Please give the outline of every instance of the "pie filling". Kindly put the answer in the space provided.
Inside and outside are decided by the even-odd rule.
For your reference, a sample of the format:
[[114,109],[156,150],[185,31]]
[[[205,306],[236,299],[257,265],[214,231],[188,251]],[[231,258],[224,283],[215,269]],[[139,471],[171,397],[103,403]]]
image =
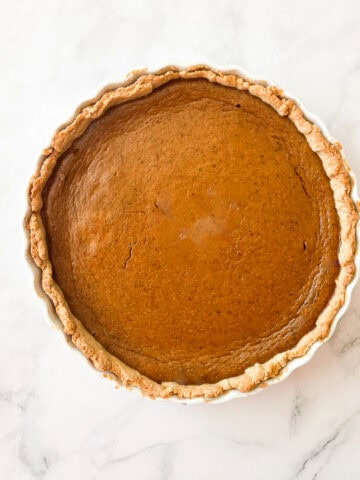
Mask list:
[[332,191],[320,159],[290,120],[281,116],[263,101],[247,92],[197,79],[171,81],[144,97],[112,107],[90,125],[59,159],[44,189],[42,216],[55,280],[62,290],[72,312],[101,345],[126,364],[155,381],[175,381],[181,384],[204,384],[239,375],[256,362],[263,363],[278,353],[292,348],[308,332],[314,328],[318,317],[333,294],[338,273],[339,224]]

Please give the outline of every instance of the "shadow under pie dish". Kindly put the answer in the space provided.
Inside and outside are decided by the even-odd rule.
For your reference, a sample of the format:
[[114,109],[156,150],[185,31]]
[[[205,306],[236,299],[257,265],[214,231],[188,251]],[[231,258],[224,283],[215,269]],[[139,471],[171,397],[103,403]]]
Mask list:
[[155,398],[215,398],[231,390],[247,393],[277,377],[293,359],[304,357],[312,346],[328,337],[334,318],[345,302],[355,271],[357,209],[351,195],[352,179],[337,142],[331,143],[316,125],[306,119],[300,106],[273,86],[201,65],[183,69],[168,67],[151,74],[143,72],[99,95],[96,99],[79,108],[72,120],[55,134],[49,147],[44,152],[28,189],[29,209],[25,220],[31,257],[41,272],[42,289],[52,301],[64,332],[99,370],[113,373],[122,385],[139,388],[144,395]]

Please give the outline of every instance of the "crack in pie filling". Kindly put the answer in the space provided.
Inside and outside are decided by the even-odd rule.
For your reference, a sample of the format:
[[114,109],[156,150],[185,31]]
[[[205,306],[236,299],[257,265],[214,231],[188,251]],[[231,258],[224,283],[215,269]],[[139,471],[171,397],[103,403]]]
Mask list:
[[125,385],[138,386],[148,396],[214,397],[233,387],[245,392],[278,373],[290,359],[303,355],[314,342],[326,337],[336,312],[344,302],[345,290],[354,273],[356,209],[350,195],[351,182],[337,145],[330,144],[316,127],[304,118],[300,109],[273,87],[252,84],[237,77],[199,67],[183,71],[170,69],[156,75],[144,75],[130,85],[105,92],[100,99],[79,111],[71,123],[56,134],[29,188],[30,208],[28,216],[32,256],[42,271],[43,288],[53,301],[65,331],[99,369],[113,372]]

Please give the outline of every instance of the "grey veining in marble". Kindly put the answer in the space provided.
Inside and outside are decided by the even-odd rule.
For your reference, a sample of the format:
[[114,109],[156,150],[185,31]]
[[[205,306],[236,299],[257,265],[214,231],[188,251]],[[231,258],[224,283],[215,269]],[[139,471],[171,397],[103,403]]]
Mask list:
[[121,78],[133,68],[173,63],[187,64],[207,61],[220,64],[239,64],[252,73],[266,76],[302,99],[307,108],[320,116],[344,146],[350,163],[360,179],[360,3],[356,1],[265,1],[124,0],[120,1],[72,0],[34,1],[2,1],[0,17],[1,100],[0,105],[0,210],[1,216],[0,267],[0,478],[26,480],[99,479],[194,480],[227,478],[301,480],[360,479],[360,287],[355,288],[351,306],[331,340],[319,350],[310,363],[298,370],[286,381],[255,396],[220,405],[185,406],[146,400],[134,394],[120,391],[94,371],[66,345],[61,337],[44,319],[39,299],[32,293],[30,277],[25,267],[21,223],[25,207],[25,189],[40,151],[47,143],[54,129],[68,118],[81,101],[93,96],[101,86]]

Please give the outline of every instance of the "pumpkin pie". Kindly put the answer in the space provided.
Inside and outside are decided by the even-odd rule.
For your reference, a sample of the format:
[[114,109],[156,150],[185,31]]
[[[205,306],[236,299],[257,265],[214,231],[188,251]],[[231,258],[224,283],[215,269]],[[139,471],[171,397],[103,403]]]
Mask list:
[[29,210],[26,218],[32,258],[41,271],[42,288],[53,303],[65,333],[99,370],[113,373],[122,385],[137,387],[148,397],[213,398],[235,388],[244,393],[277,376],[290,360],[304,355],[314,343],[327,337],[336,313],[345,302],[346,288],[354,276],[357,211],[351,196],[352,181],[338,143],[329,143],[318,127],[306,119],[300,107],[275,87],[249,81],[241,76],[197,66],[182,70],[170,67],[153,74],[141,73],[123,85],[113,87],[79,109],[71,121],[57,132],[43,155],[29,187]]

